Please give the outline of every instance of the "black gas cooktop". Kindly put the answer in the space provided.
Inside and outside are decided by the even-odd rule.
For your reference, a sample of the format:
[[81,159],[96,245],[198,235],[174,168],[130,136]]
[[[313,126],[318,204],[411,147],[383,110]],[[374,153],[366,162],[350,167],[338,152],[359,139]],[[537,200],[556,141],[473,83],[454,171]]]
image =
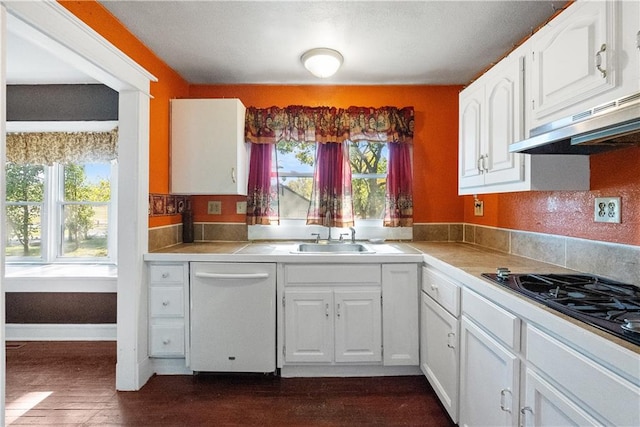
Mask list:
[[562,313],[608,332],[628,341],[640,345],[640,332],[629,328],[629,321],[640,322],[640,287],[630,284],[618,282],[592,275],[574,274],[510,274],[508,269],[498,269],[498,274],[483,273],[482,276],[535,300]]

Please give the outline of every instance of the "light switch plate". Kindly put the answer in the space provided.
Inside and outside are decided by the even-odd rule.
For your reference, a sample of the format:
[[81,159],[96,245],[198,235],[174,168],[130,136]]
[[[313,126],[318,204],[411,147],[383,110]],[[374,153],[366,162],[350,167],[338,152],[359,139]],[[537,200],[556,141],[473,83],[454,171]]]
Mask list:
[[475,200],[474,203],[474,215],[477,216],[483,216],[484,212],[483,211],[483,201],[479,200]]
[[600,198],[595,198],[594,209],[594,222],[621,223],[621,197],[602,197]]
[[221,213],[221,201],[208,201],[208,206],[207,213],[211,215],[220,215]]

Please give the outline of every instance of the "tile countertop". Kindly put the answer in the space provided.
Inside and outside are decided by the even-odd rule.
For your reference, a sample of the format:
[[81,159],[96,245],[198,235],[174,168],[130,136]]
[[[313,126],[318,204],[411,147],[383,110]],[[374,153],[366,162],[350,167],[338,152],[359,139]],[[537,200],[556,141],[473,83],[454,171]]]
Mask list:
[[[213,262],[275,262],[298,263],[337,263],[426,262],[473,290],[522,316],[527,320],[537,323],[544,317],[548,318],[548,313],[588,330],[605,339],[609,343],[632,351],[635,355],[640,354],[640,347],[560,313],[515,292],[482,278],[481,273],[494,272],[497,267],[508,267],[513,273],[570,273],[575,271],[558,266],[465,243],[443,242],[420,242],[372,244],[366,243],[376,254],[292,254],[296,242],[276,242],[218,242],[182,244],[145,254],[144,261],[171,262],[206,261]],[[550,326],[570,334],[574,333],[567,327],[566,323],[561,322]]]

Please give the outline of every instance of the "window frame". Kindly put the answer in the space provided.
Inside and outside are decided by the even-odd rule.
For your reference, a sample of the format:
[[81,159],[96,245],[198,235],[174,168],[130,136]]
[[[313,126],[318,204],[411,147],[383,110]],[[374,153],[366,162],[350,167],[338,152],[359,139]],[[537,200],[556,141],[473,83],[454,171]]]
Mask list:
[[[115,265],[117,258],[117,211],[118,165],[116,159],[109,162],[110,168],[110,200],[106,202],[75,201],[71,202],[64,200],[64,165],[59,163],[51,165],[44,165],[44,196],[41,205],[41,231],[40,235],[41,241],[40,245],[41,249],[39,257],[10,256],[3,254],[6,264],[106,264]],[[62,256],[62,229],[64,228],[62,210],[65,205],[107,205],[108,218],[107,233],[107,257],[76,257]],[[5,201],[6,206],[23,204],[26,202],[11,202]],[[81,164],[98,163],[88,161]],[[32,201],[27,204],[37,204]]]
[[[316,238],[311,233],[320,233],[320,239],[326,239],[329,233],[328,227],[317,225],[306,225],[306,218],[280,218],[280,224],[260,225],[248,225],[248,240],[285,240],[289,239],[300,240],[307,240]],[[413,227],[383,227],[383,218],[370,219],[354,218],[354,226],[357,240],[379,239],[400,240],[413,240]],[[278,172],[278,177],[295,178],[301,177],[313,179],[314,172],[298,172],[289,170],[281,172],[276,160],[275,168]],[[352,173],[352,179],[387,178],[389,174],[374,174]],[[338,240],[341,234],[350,234],[349,228],[331,227],[332,240]]]

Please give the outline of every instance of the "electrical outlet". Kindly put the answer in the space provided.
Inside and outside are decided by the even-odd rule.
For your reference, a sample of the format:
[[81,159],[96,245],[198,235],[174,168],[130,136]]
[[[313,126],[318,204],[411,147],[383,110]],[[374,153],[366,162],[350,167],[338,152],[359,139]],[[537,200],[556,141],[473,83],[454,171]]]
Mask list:
[[221,213],[221,201],[208,201],[208,206],[207,213],[211,215],[220,215]]
[[246,214],[247,201],[241,201],[240,202],[236,202],[236,213],[239,214]]
[[474,215],[477,216],[483,216],[484,212],[483,211],[483,201],[479,200],[476,199],[474,202]]
[[621,223],[621,201],[620,197],[603,197],[601,198],[595,198],[594,211],[594,222]]

